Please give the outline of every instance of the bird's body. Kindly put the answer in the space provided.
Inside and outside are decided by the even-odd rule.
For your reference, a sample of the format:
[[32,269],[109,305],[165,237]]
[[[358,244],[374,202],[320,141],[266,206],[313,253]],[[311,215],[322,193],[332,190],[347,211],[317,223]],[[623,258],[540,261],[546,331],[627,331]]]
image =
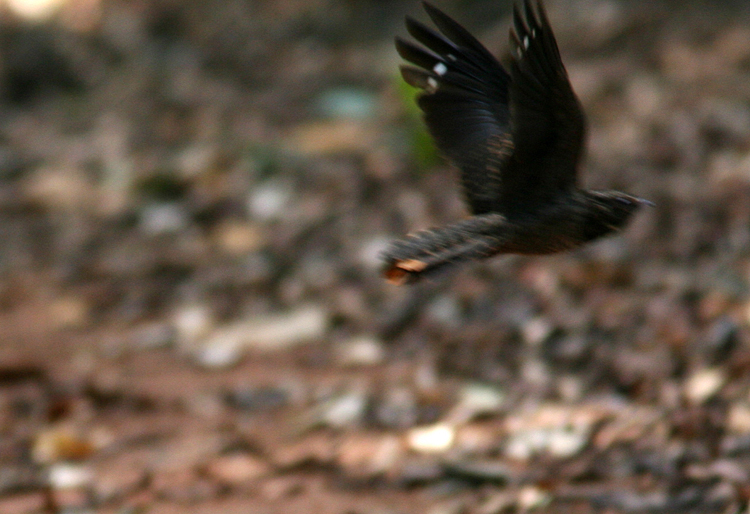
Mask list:
[[423,90],[418,100],[428,127],[439,148],[461,171],[462,184],[472,216],[448,226],[423,231],[393,243],[384,255],[386,277],[394,283],[409,282],[458,262],[484,258],[503,253],[532,254],[549,254],[574,248],[622,228],[635,210],[647,201],[616,191],[599,192],[583,190],[577,186],[577,171],[583,150],[585,123],[582,108],[571,87],[543,6],[538,2],[537,13],[524,1],[525,19],[514,7],[514,28],[510,39],[516,53],[511,58],[510,73],[466,30],[442,12],[425,2],[424,7],[442,35],[407,17],[407,29],[427,50],[397,37],[396,44],[401,56],[418,67],[402,66],[402,75],[408,83]]

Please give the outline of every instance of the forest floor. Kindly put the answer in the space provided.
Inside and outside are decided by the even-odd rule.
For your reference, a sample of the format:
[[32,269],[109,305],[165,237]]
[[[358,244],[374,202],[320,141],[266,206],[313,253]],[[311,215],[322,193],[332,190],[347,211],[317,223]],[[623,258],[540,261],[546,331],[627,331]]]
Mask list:
[[[568,0],[546,2],[572,83],[588,115],[588,150],[580,179],[591,188],[623,190],[654,201],[621,233],[574,252],[548,257],[504,257],[472,265],[413,287],[393,287],[381,277],[378,254],[394,237],[465,216],[455,171],[433,153],[409,92],[398,78],[393,36],[404,35],[403,15],[426,19],[417,2],[356,0],[86,2],[69,1],[54,22],[31,26],[0,12],[0,512],[413,514],[746,512],[750,498],[750,8],[744,2]],[[438,4],[498,53],[507,46],[509,2],[481,0]]]

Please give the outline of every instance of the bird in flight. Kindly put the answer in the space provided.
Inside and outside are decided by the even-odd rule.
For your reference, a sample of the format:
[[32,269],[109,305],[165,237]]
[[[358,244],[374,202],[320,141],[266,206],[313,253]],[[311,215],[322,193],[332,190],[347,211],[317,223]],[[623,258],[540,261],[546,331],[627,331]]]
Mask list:
[[423,46],[396,37],[396,48],[401,57],[416,66],[403,65],[400,72],[407,83],[422,90],[417,100],[429,130],[439,150],[460,170],[462,186],[471,216],[448,226],[421,231],[391,244],[383,255],[385,277],[394,284],[409,283],[455,264],[502,254],[549,254],[572,249],[623,228],[633,213],[648,201],[621,192],[584,190],[577,185],[577,172],[583,151],[586,125],[581,105],[571,86],[541,0],[533,7],[528,0],[523,1],[523,15],[514,3],[510,43],[512,51],[507,69],[468,31],[433,5],[422,3],[438,32],[407,16],[405,24],[410,35]]

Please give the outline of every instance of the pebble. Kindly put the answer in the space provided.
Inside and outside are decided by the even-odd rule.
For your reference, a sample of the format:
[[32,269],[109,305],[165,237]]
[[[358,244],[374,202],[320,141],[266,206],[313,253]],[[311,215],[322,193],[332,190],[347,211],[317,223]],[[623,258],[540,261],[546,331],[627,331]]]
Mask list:
[[189,221],[189,216],[183,205],[175,202],[164,202],[151,204],[143,207],[140,213],[140,228],[147,236],[154,236],[166,234],[172,234],[183,231],[188,225]]
[[65,167],[59,167],[39,168],[26,177],[24,183],[25,195],[30,199],[50,208],[65,211],[70,211],[80,209],[83,213],[91,209],[91,204],[96,197],[93,191],[91,184],[87,179],[82,169]]
[[521,331],[524,341],[529,345],[535,347],[545,342],[553,332],[554,328],[550,322],[545,318],[540,316],[532,319],[527,322],[522,326]]
[[710,368],[697,371],[688,377],[684,386],[685,397],[691,402],[695,404],[701,404],[718,394],[727,381],[726,373],[721,368]]
[[246,222],[234,221],[229,221],[221,224],[214,230],[214,238],[219,248],[227,254],[237,256],[245,255],[260,248],[265,242],[263,234],[259,227]]
[[59,490],[85,488],[91,484],[94,476],[90,468],[86,465],[82,464],[63,463],[59,463],[51,466],[48,471],[48,478],[51,488]]
[[206,306],[199,304],[181,306],[173,315],[172,323],[176,331],[176,339],[179,344],[184,347],[190,347],[207,335],[213,326],[214,322],[212,314]]
[[336,428],[341,428],[359,423],[363,419],[367,405],[367,396],[362,391],[350,391],[327,401],[320,407],[319,420],[324,425]]
[[403,445],[401,439],[391,435],[382,438],[372,457],[371,464],[371,470],[379,472],[386,472],[393,469],[403,456]]
[[348,88],[341,87],[327,90],[318,98],[317,104],[322,115],[333,118],[366,119],[372,118],[376,112],[377,104],[375,96],[371,92],[360,89]]
[[218,146],[206,143],[192,145],[184,149],[177,154],[175,159],[181,176],[187,178],[191,178],[198,177],[202,174],[208,171],[215,165],[219,151]]
[[336,358],[340,365],[345,366],[371,366],[383,363],[386,354],[383,342],[373,335],[361,335],[340,343],[336,348]]
[[8,8],[16,15],[24,19],[28,22],[37,23],[42,22],[51,18],[57,13],[63,3],[59,0],[43,0],[31,2],[12,0],[7,2]]
[[284,350],[297,345],[320,339],[324,336],[328,323],[328,312],[321,307],[309,304],[288,313],[255,318],[230,324],[215,330],[198,351],[194,355],[197,363],[209,369],[223,369],[234,365],[240,360],[247,349],[270,352]]
[[520,509],[525,511],[544,507],[551,502],[552,498],[549,494],[535,486],[525,486],[519,491],[517,503]]
[[258,458],[248,454],[231,454],[217,457],[208,463],[206,467],[206,473],[211,477],[223,484],[234,486],[246,484],[259,479],[270,474],[271,468],[268,463]]
[[505,392],[501,389],[493,385],[475,383],[471,383],[462,387],[459,395],[458,406],[466,412],[471,413],[471,417],[492,414],[496,414],[505,404]]
[[408,446],[412,450],[419,453],[433,454],[446,452],[451,448],[455,440],[456,432],[454,427],[444,423],[439,423],[429,426],[415,427],[408,432],[407,437]]
[[538,454],[545,453],[558,458],[564,458],[572,456],[580,452],[589,443],[592,427],[605,414],[594,406],[588,406],[572,408],[551,404],[538,408],[532,412],[511,417],[506,420],[506,429],[509,433],[505,448],[505,453],[508,457],[519,460],[527,460]]
[[239,363],[243,357],[243,353],[235,338],[227,338],[215,337],[195,354],[196,362],[207,369],[214,369],[216,370],[229,368]]
[[727,417],[727,429],[736,434],[750,434],[750,405],[744,402],[740,402],[730,405]]
[[252,349],[272,351],[286,349],[298,344],[322,338],[327,327],[328,321],[328,313],[323,307],[313,304],[299,307],[287,313],[270,315],[246,320],[226,327],[216,334],[216,338],[237,338],[237,343]]
[[250,214],[254,219],[265,222],[272,221],[281,217],[286,210],[292,199],[292,190],[288,184],[277,181],[268,181],[255,187],[250,194],[247,201],[247,207]]
[[454,423],[464,423],[477,417],[497,414],[505,403],[506,395],[501,389],[490,385],[475,383],[471,383],[462,387],[459,393],[459,400],[448,415],[448,419]]
[[523,461],[529,460],[533,456],[545,448],[547,444],[547,433],[543,430],[538,429],[534,430],[526,430],[514,434],[509,438],[505,444],[505,455],[512,459]]
[[51,301],[50,308],[51,319],[58,328],[80,328],[86,325],[90,320],[90,307],[84,298],[76,296],[65,296]]
[[547,452],[554,457],[561,458],[566,458],[571,457],[577,454],[585,448],[589,441],[589,434],[587,430],[581,430],[561,428],[550,432],[547,443]]

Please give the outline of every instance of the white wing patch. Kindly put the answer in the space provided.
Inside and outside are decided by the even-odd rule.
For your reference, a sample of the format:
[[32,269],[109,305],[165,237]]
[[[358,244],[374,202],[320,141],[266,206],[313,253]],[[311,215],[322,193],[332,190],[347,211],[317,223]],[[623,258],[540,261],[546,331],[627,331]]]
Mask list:
[[445,74],[448,70],[447,66],[443,63],[442,62],[438,62],[433,68],[433,70],[437,75],[441,76],[445,75]]

